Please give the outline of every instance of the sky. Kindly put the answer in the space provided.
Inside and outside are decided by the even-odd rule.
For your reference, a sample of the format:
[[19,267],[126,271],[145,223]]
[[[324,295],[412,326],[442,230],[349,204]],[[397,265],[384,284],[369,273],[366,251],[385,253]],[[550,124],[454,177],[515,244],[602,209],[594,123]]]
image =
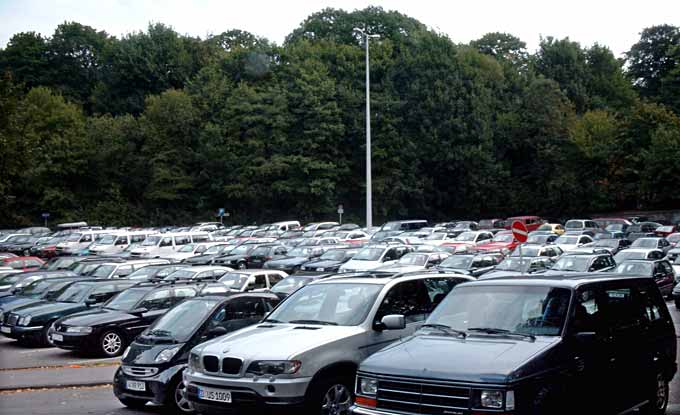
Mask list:
[[465,0],[374,0],[370,1],[354,0],[335,1],[329,0],[134,0],[0,0],[0,47],[4,48],[13,34],[24,31],[34,31],[50,37],[57,25],[65,21],[75,21],[119,37],[128,33],[145,30],[150,22],[170,25],[179,33],[203,37],[232,29],[246,30],[280,44],[307,16],[326,7],[339,8],[350,11],[373,5],[400,12],[417,19],[432,29],[447,35],[456,43],[466,43],[490,32],[507,32],[525,41],[530,51],[535,50],[542,36],[568,37],[587,47],[595,43],[607,46],[619,57],[639,39],[640,30],[653,25],[666,24],[680,25],[680,0]]

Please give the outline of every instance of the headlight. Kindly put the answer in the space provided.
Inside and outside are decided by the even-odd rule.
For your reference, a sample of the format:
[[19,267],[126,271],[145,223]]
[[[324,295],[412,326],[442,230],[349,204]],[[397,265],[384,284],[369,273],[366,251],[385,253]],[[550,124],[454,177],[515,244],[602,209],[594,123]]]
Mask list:
[[497,390],[481,390],[480,403],[483,408],[490,408],[499,409],[503,408],[503,391]]
[[123,360],[126,358],[130,351],[131,347],[129,346],[128,346],[123,353],[121,357],[122,361]]
[[304,266],[302,266],[301,269],[303,271],[305,271],[307,268]]
[[369,378],[359,378],[359,392],[360,394],[373,396],[377,394],[378,386],[378,380]]
[[162,363],[170,361],[174,356],[181,348],[183,346],[177,346],[172,348],[166,349],[162,351],[156,356],[155,361],[157,363]]
[[67,327],[66,332],[69,333],[88,334],[92,333],[93,329],[92,327],[84,326],[74,326],[72,327]]
[[32,317],[30,315],[22,317],[18,321],[18,325],[25,326],[29,325]]
[[301,368],[301,361],[254,361],[248,366],[247,373],[259,375],[269,375],[290,374],[294,374]]
[[195,371],[200,369],[200,354],[197,353],[192,351],[189,356],[188,365],[191,370]]

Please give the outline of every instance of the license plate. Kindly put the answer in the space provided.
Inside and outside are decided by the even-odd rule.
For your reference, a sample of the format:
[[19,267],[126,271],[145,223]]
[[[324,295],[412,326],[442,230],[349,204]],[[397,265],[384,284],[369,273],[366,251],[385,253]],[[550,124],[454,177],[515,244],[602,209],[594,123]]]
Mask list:
[[144,382],[136,381],[128,381],[130,380],[126,381],[126,389],[136,391],[146,391],[146,386]]
[[213,389],[208,388],[198,387],[198,399],[213,401],[227,403],[232,403],[231,391],[225,391]]
[[0,328],[0,332],[8,334],[11,334],[11,330],[12,331],[10,327],[3,326]]
[[63,341],[63,335],[59,334],[52,334],[52,336],[51,336],[53,341]]

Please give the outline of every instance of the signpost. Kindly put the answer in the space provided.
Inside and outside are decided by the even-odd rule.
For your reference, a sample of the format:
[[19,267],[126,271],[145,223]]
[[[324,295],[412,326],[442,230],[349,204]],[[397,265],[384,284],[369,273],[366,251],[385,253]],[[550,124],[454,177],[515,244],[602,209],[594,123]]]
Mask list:
[[342,216],[344,212],[344,209],[342,204],[339,204],[338,207],[337,212],[339,215],[339,223],[342,224]]
[[47,223],[49,216],[50,218],[50,213],[46,212],[44,213],[42,213],[42,218],[44,219],[45,227],[48,227]]
[[512,233],[514,238],[520,243],[518,247],[520,256],[520,263],[521,275],[524,276],[524,268],[522,250],[522,245],[527,241],[528,237],[528,230],[524,223],[518,221],[514,221],[511,226]]
[[225,208],[219,208],[218,211],[218,215],[220,219],[220,223],[222,224],[223,222],[223,218],[225,215]]

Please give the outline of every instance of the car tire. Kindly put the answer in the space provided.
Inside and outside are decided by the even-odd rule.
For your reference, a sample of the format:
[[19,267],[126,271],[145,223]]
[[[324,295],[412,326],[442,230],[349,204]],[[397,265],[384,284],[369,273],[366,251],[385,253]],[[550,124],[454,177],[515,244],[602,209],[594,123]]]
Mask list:
[[109,330],[102,334],[99,340],[99,352],[106,357],[116,357],[122,354],[126,347],[126,342],[124,337],[118,332],[114,330]]
[[42,345],[49,347],[56,347],[50,338],[49,334],[50,330],[54,328],[55,322],[50,322],[45,325],[45,327],[41,335],[41,341]]
[[648,415],[664,415],[669,402],[669,385],[667,380],[659,373],[656,377],[654,385],[654,390],[652,394],[650,394],[649,403],[642,409],[641,413]]
[[132,409],[143,409],[149,401],[145,400],[132,398],[124,398],[118,397],[119,401],[125,406]]
[[237,265],[237,269],[242,270],[246,269],[247,267],[246,263],[244,262],[239,262]]
[[182,371],[176,375],[174,380],[168,384],[166,392],[166,398],[164,404],[166,408],[171,409],[173,413],[180,414],[191,414],[196,412],[193,407],[184,395],[185,388],[182,379]]
[[331,376],[326,379],[320,379],[317,385],[311,390],[307,404],[307,414],[320,415],[328,415],[332,414],[341,415],[350,415],[349,409],[354,400],[353,386],[354,384],[353,378],[342,376]]

